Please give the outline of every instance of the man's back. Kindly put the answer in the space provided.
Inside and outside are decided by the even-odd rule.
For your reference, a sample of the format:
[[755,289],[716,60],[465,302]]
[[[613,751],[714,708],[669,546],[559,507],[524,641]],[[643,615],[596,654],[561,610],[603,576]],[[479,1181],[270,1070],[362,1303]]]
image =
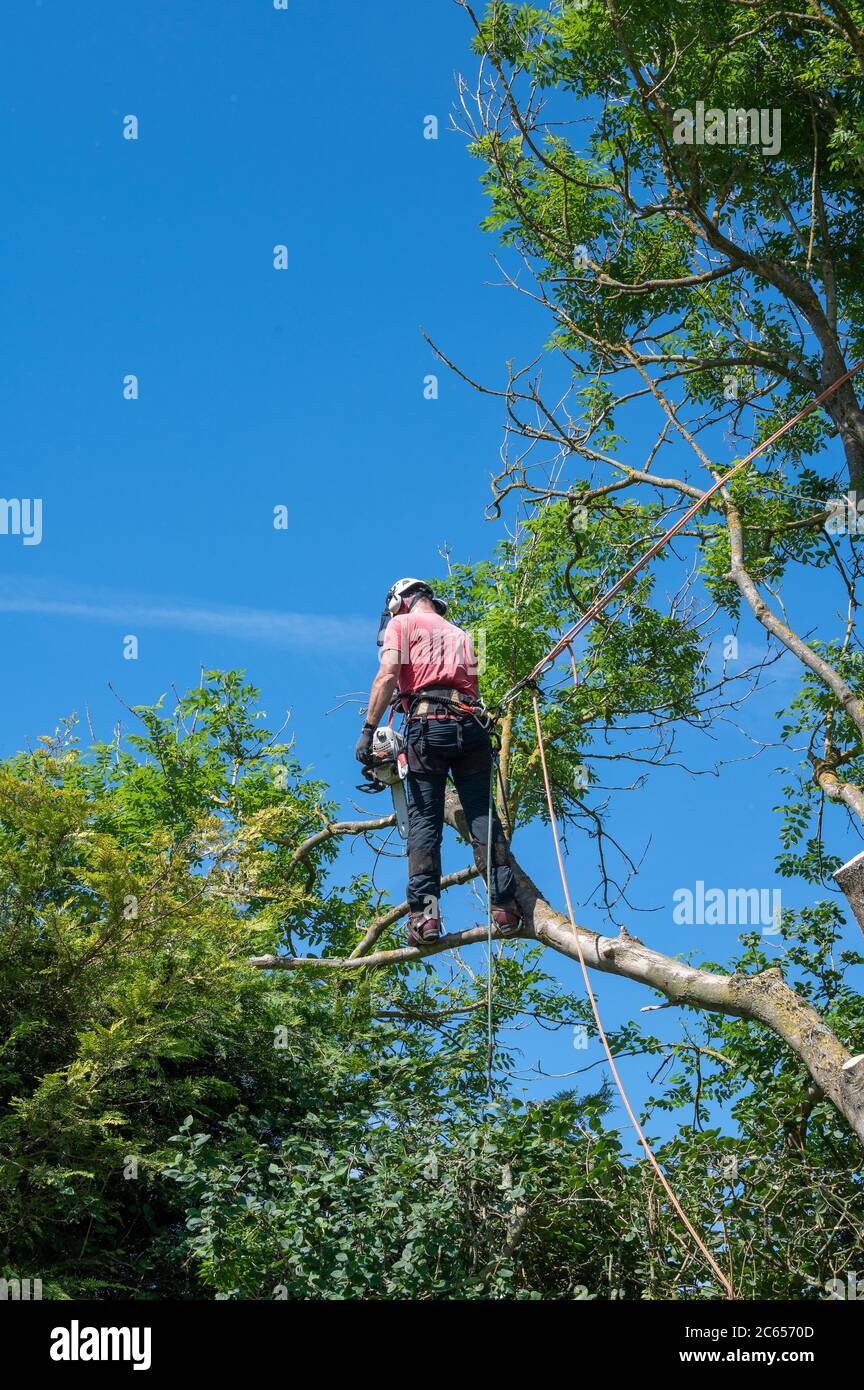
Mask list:
[[415,611],[394,617],[386,628],[382,648],[382,656],[395,653],[400,662],[399,689],[403,694],[431,686],[449,687],[477,696],[478,690],[476,657],[470,635],[434,612]]
[[499,935],[519,935],[522,921],[514,872],[509,862],[506,838],[495,803],[495,767],[490,725],[479,702],[477,661],[470,635],[445,619],[446,605],[424,581],[406,578],[393,585],[386,596],[386,614],[393,614],[380,637],[381,664],[371,688],[364,725],[354,753],[359,761],[368,764],[376,728],[388,704],[401,692],[401,705],[408,717],[405,729],[405,793],[408,818],[408,946],[424,949],[440,938],[441,849],[447,781],[451,777],[465,817],[478,873],[484,876],[491,901],[491,917]]

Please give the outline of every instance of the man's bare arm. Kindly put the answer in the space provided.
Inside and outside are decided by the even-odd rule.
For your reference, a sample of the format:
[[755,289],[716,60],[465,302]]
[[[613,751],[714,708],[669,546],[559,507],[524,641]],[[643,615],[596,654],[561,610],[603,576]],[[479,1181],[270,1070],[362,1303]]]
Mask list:
[[380,668],[371,687],[366,717],[367,724],[376,728],[398,685],[399,672],[401,664],[397,655],[384,652],[382,655]]

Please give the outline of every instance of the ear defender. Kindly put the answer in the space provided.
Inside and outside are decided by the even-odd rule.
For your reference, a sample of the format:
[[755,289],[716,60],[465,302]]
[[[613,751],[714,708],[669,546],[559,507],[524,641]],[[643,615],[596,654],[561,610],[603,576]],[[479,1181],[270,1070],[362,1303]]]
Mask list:
[[[403,603],[413,597],[426,597],[432,602],[439,615],[444,616],[447,611],[447,605],[445,601],[436,597],[430,587],[425,581],[415,578],[404,578],[397,581],[388,591],[385,602],[387,610],[392,617],[398,616]],[[410,602],[409,609],[413,606]]]

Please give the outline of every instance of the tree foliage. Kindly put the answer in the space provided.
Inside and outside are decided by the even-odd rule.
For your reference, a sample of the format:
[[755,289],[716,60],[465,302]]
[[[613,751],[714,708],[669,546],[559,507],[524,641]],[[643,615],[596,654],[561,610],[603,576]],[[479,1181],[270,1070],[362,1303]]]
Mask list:
[[[629,1156],[607,1088],[591,1071],[552,1101],[528,1102],[514,1078],[526,1019],[554,1028],[591,1027],[584,1001],[568,996],[543,970],[538,946],[518,942],[498,956],[495,983],[496,1063],[494,1100],[486,1094],[483,983],[421,963],[350,978],[251,972],[245,957],[263,946],[341,955],[379,906],[364,877],[345,884],[328,840],[315,850],[314,872],[287,869],[289,850],[330,812],[325,791],[261,725],[254,690],[236,673],[212,673],[169,714],[160,705],[136,709],[135,735],[82,751],[70,721],[36,749],[6,762],[0,777],[0,865],[4,929],[0,942],[0,1217],[7,1274],[40,1277],[52,1297],[398,1298],[711,1297],[713,1290],[644,1163]],[[665,1081],[653,1104],[676,1118],[677,1130],[657,1151],[683,1198],[743,1287],[758,1297],[819,1296],[825,1279],[861,1260],[861,1198],[854,1140],[825,1103],[807,1102],[806,1078],[787,1050],[741,1021],[704,1025],[673,1049],[632,1026],[613,1039],[616,1051],[655,1055]],[[861,1029],[861,1001],[843,981],[849,958],[833,962],[834,917],[817,911],[791,935],[787,959],[834,1027]],[[717,1107],[734,1116],[736,1132],[720,1132]],[[760,942],[754,940],[743,966],[760,966]]]

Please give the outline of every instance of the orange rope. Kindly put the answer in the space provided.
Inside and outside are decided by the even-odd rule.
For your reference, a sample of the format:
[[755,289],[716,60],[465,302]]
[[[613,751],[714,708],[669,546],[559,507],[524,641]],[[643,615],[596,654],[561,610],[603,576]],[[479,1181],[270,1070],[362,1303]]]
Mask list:
[[565,649],[569,649],[574,685],[578,686],[578,669],[572,648],[573,639],[588,627],[634,577],[671,541],[711,498],[758,456],[768,449],[864,367],[863,358],[811,400],[700,495],[686,510],[607,591],[590,604],[582,616],[553,646],[528,675],[519,680],[505,696],[501,706],[509,705],[524,688],[531,685],[534,715],[548,806],[562,884],[588,996],[602,1043],[621,1098],[647,1157],[657,1174],[676,1212],[730,1298],[735,1298],[733,1286],[723,1273],[684,1211],[656,1159],[629,1102],[604,1030],[591,984],[573,911],[561,849],[545,755],[535,681]]
[[701,494],[677,521],[602,595],[591,604],[576,624],[567,631],[526,677],[522,678],[504,697],[502,705],[509,704],[521,690],[534,681],[551,663],[608,605],[612,600],[644,567],[696,514],[704,504],[754,459],[772,445],[864,367],[863,358],[789,419]]
[[599,1034],[615,1081],[626,1110],[649,1161],[656,1172],[676,1212],[730,1298],[735,1298],[733,1286],[723,1273],[681,1206],[653,1153],[631,1106],[616,1066],[601,1020],[591,984],[573,911],[560,843],[545,755],[535,681],[565,649],[569,651],[574,683],[578,687],[578,671],[572,647],[573,639],[588,627],[621,591],[684,527],[714,495],[758,456],[763,453],[864,367],[863,359],[846,371],[703,492],[687,509],[608,590],[591,604],[582,616],[553,646],[528,675],[519,680],[503,699],[502,705],[508,705],[526,686],[531,686],[534,717],[549,813],[563,889],[586,988]]
[[719,1266],[686,1214],[655,1157],[633,1110],[617,1068],[600,1016],[585,960],[579,933],[575,920],[561,848],[547,765],[536,691],[532,690],[533,710],[548,807],[562,885],[587,993],[601,1040],[617,1087],[625,1108],[648,1159],[654,1169],[674,1208],[689,1233],[731,1299],[735,1298],[734,1288]]

